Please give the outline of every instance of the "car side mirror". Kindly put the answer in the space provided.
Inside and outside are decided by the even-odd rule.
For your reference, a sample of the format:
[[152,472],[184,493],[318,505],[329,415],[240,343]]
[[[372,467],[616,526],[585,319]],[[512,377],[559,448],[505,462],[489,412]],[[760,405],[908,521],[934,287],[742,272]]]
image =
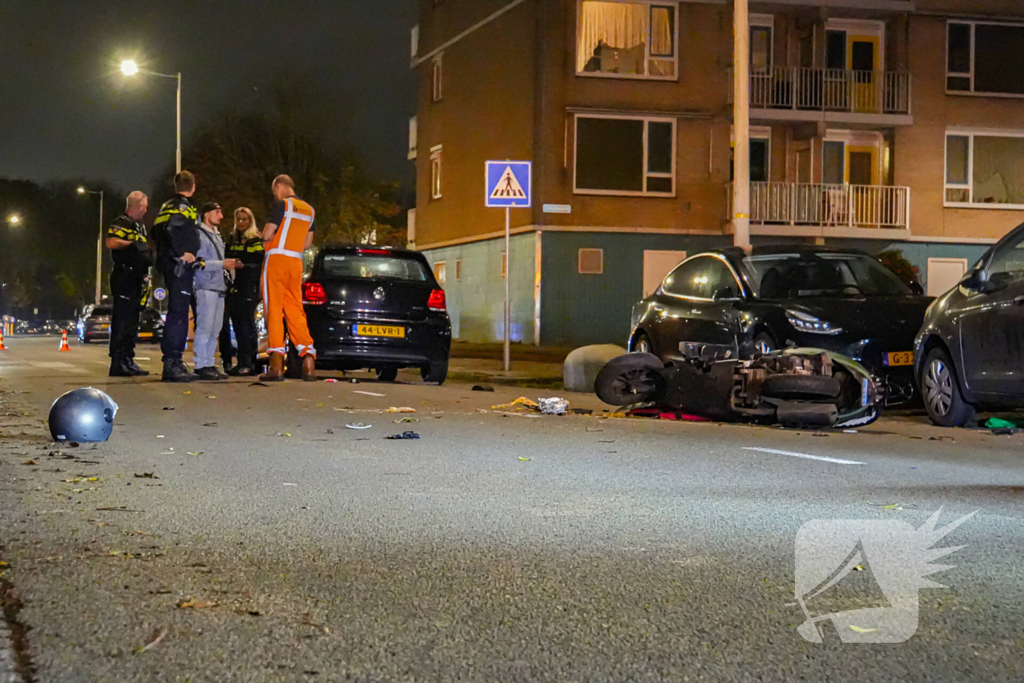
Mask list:
[[961,283],[966,288],[982,293],[987,293],[994,290],[987,270],[983,268],[979,268],[968,275]]
[[913,294],[918,295],[922,295],[925,293],[924,289],[920,283],[915,281],[909,284],[909,287]]

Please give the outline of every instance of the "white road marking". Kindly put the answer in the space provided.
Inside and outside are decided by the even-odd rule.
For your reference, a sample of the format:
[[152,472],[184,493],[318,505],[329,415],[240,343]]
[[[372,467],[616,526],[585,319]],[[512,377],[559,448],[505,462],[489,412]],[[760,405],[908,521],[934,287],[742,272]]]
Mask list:
[[863,465],[863,462],[827,457],[773,449],[757,447],[744,447],[743,450],[767,453],[814,460],[847,465]]

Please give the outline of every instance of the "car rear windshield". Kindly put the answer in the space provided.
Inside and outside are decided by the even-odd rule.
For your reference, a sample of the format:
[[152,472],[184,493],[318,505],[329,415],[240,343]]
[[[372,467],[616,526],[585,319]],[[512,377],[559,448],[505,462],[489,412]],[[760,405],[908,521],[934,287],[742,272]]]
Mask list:
[[90,315],[91,317],[102,316],[107,316],[112,315],[112,307],[97,307],[92,311]]
[[759,298],[770,299],[782,299],[830,296],[895,296],[911,294],[910,289],[887,268],[875,259],[863,254],[823,253],[811,254],[793,254],[756,255],[745,258],[743,262],[746,279]]
[[417,259],[399,256],[354,254],[324,254],[320,268],[322,276],[331,278],[386,279],[425,282],[429,280],[430,273],[426,265]]

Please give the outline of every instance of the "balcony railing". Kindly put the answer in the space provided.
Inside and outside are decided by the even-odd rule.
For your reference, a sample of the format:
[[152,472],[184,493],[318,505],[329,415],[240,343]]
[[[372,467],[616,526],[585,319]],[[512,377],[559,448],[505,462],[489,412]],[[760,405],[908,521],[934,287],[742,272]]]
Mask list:
[[750,107],[761,109],[782,109],[855,113],[908,115],[911,111],[911,78],[909,73],[897,72],[866,71],[798,67],[777,67],[766,70],[752,72],[750,76]]
[[[750,182],[750,221],[755,224],[888,229],[909,229],[909,187],[833,184],[812,184],[769,182]],[[729,215],[732,215],[730,190],[730,206]]]

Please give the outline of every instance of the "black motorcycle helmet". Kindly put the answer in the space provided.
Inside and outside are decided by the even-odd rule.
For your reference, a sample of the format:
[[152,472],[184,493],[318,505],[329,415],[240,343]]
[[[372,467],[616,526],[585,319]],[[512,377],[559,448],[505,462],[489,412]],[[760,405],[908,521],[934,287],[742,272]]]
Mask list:
[[55,441],[68,442],[102,442],[107,440],[112,433],[113,421],[119,406],[103,391],[89,387],[67,392],[56,400],[51,407],[48,419],[51,435]]

